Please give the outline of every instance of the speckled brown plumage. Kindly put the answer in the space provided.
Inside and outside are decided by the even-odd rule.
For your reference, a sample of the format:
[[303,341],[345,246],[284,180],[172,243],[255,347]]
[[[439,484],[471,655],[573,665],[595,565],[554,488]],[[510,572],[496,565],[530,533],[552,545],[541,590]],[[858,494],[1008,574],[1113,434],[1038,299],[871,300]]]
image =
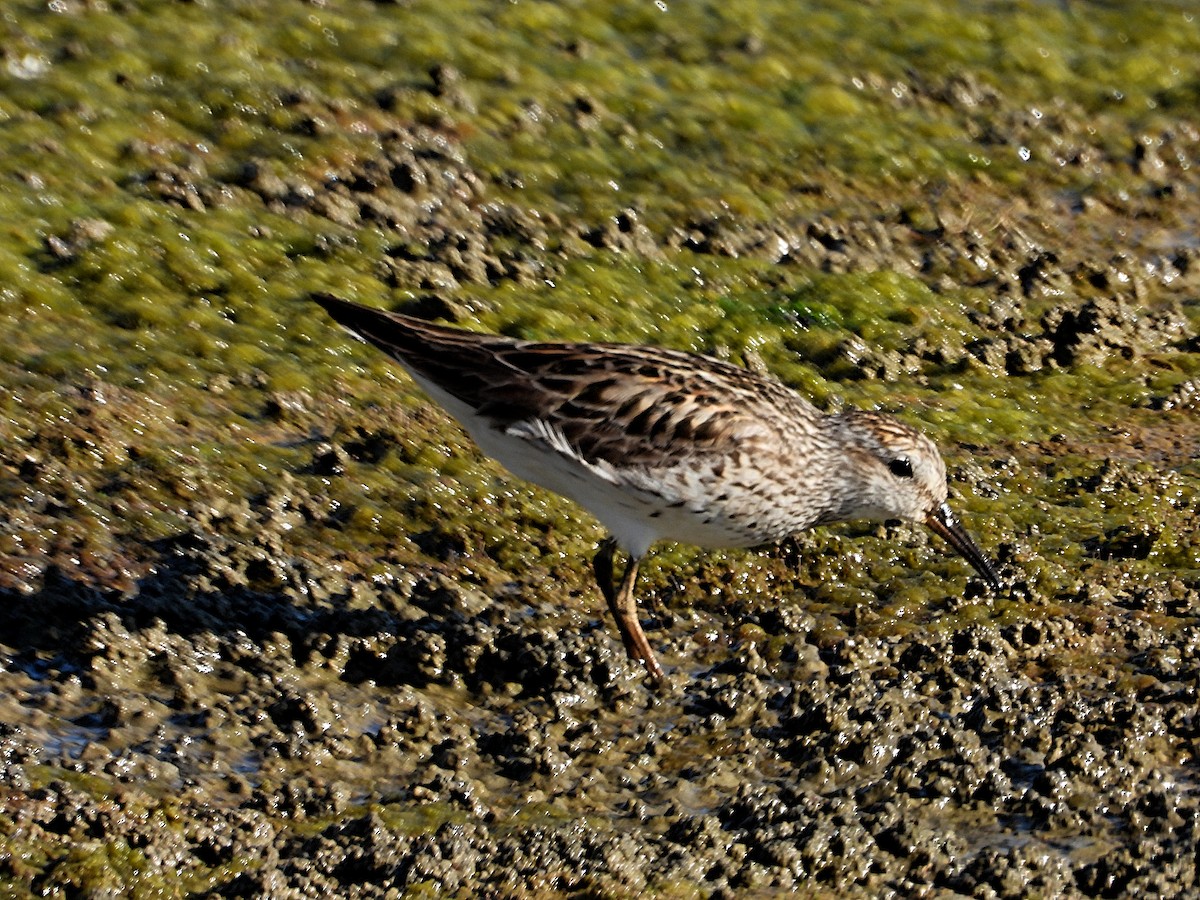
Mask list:
[[[995,571],[948,509],[945,468],[932,442],[893,417],[861,411],[826,416],[785,385],[716,359],[659,348],[601,343],[537,343],[449,328],[319,294],[315,299],[343,326],[397,360],[431,396],[457,418],[482,449],[517,474],[580,502],[612,533],[594,559],[597,581],[616,620],[629,656],[642,661],[656,682],[664,677],[638,622],[633,597],[638,562],[656,540],[667,538],[708,546],[751,546],[775,541],[815,525],[860,518],[921,520],[942,536],[993,585],[999,584]],[[617,545],[631,556],[618,588],[613,585],[612,556]]]

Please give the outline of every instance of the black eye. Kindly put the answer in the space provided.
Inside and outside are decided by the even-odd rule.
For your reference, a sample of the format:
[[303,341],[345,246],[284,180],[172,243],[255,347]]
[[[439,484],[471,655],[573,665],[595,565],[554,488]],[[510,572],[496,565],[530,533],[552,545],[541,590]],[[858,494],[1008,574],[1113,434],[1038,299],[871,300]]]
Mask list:
[[911,461],[906,457],[899,457],[890,461],[888,465],[891,472],[898,477],[905,478],[911,478],[913,475],[913,469]]

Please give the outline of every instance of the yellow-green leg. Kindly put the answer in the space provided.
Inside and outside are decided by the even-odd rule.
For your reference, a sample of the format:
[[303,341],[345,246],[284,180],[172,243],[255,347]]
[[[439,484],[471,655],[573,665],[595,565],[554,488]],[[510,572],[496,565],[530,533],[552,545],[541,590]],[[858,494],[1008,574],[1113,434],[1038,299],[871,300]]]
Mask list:
[[665,674],[657,661],[638,619],[634,590],[640,559],[631,556],[619,585],[615,591],[613,583],[613,554],[616,547],[615,539],[608,538],[600,546],[593,560],[593,567],[598,586],[607,603],[616,623],[629,658],[642,662],[655,686],[659,686],[665,681]]

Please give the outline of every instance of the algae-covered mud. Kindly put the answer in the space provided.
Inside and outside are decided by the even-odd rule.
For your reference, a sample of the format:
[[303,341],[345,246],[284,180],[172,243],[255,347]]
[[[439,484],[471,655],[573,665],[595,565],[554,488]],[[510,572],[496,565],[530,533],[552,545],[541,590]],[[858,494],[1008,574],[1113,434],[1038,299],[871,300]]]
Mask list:
[[[773,896],[1195,896],[1200,835],[1200,147],[1199,14],[1186,4],[741,2],[596,4],[254,0],[187,2],[17,2],[0,9],[0,878],[1,896]],[[915,527],[859,525],[819,530],[764,552],[706,552],[666,545],[643,566],[644,620],[673,685],[655,696],[616,640],[587,564],[600,530],[569,503],[506,477],[394,367],[341,334],[307,297],[317,289],[478,329],[544,339],[646,340],[767,369],[823,406],[886,409],[930,433],[947,456],[957,509],[1007,579],[1003,592],[986,594],[965,564]]]

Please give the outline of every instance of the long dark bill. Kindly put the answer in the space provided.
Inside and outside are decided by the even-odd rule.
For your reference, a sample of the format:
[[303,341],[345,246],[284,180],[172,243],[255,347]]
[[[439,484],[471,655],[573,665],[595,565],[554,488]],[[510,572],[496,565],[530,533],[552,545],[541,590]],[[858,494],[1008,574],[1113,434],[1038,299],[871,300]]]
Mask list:
[[989,583],[993,590],[999,590],[1001,586],[1000,578],[992,564],[977,546],[972,538],[955,517],[947,504],[943,503],[926,517],[927,526],[942,538],[959,554],[970,563],[975,570]]

